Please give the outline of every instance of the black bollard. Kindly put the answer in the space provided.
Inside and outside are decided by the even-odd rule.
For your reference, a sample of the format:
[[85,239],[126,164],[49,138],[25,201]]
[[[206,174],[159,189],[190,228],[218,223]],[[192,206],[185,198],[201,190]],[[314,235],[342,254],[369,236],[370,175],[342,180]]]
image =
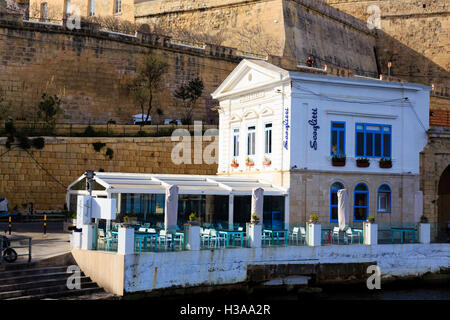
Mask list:
[[44,236],[46,233],[46,229],[47,225],[46,220],[46,214],[44,214]]
[[9,216],[9,226],[8,224],[9,235],[11,235],[11,228],[12,230],[11,221],[11,216]]

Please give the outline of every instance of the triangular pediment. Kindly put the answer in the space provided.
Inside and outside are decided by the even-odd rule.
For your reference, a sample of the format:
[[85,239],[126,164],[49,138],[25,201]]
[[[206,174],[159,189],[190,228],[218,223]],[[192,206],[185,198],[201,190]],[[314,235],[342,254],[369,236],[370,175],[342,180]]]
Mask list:
[[289,72],[275,66],[262,61],[243,60],[232,72],[212,95],[215,100],[223,96],[237,94],[272,83],[278,82],[289,76]]

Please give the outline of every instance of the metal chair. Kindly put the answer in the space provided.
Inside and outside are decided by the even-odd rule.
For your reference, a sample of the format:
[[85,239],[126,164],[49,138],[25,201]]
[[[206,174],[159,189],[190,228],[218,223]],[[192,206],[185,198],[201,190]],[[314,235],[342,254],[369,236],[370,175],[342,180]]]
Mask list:
[[352,244],[353,244],[353,238],[357,238],[358,244],[360,241],[360,236],[359,232],[352,232],[354,231],[350,228],[349,228],[344,232],[346,232],[346,236],[347,242],[348,243],[349,238]]
[[340,239],[340,231],[339,227],[334,227],[333,229],[332,236],[332,240],[333,244],[335,242],[335,238],[337,238],[337,241],[339,245]]
[[300,227],[300,238],[302,243],[305,244],[306,242],[306,231],[305,227]]
[[300,233],[300,228],[298,227],[294,227],[292,231],[289,236],[289,238],[291,241],[291,243],[293,243],[295,239],[295,242],[298,246]]

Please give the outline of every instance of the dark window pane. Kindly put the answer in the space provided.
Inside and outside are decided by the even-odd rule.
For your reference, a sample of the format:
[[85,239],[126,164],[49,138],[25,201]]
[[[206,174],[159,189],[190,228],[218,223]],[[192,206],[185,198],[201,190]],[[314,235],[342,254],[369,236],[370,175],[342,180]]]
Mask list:
[[337,192],[332,192],[331,195],[331,204],[334,205],[338,205],[338,199]]
[[381,134],[375,134],[375,153],[374,155],[378,157],[381,156]]
[[391,157],[391,135],[389,134],[384,134],[383,137],[383,156],[386,157]]
[[355,205],[358,206],[367,206],[367,194],[363,193],[355,193]]
[[332,154],[335,155],[337,154],[337,133],[336,131],[332,131]]
[[331,219],[334,220],[338,220],[338,208],[336,207],[332,207],[331,210]]
[[367,133],[366,136],[366,156],[373,156],[373,134],[371,133]]
[[332,128],[344,128],[345,126],[345,124],[343,123],[333,123],[332,126]]
[[362,184],[358,184],[356,188],[355,189],[355,190],[360,191],[367,191],[367,186],[365,184],[361,183]]
[[340,182],[336,182],[332,184],[331,189],[339,190],[340,189],[344,189],[344,187]]
[[341,131],[339,135],[339,155],[344,155],[345,153],[344,147],[345,145],[344,139],[345,137],[345,132],[343,131]]
[[364,156],[364,134],[358,132],[357,135],[357,156]]
[[354,215],[355,213],[355,220],[366,220],[367,218],[367,208],[355,208]]

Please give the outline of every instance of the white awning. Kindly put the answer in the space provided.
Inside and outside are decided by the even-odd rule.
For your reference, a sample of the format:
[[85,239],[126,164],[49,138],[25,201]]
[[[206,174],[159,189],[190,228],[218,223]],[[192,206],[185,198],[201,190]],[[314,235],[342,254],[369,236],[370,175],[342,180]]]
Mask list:
[[[229,176],[201,175],[149,174],[117,173],[95,172],[94,181],[98,183],[96,190],[100,192],[99,188],[104,187],[104,192],[109,194],[120,193],[136,193],[165,194],[167,188],[173,185],[178,186],[180,195],[185,194],[238,195],[252,195],[252,190],[256,188],[263,188],[265,196],[283,196],[288,194],[287,189],[273,185],[269,182],[256,178]],[[69,193],[74,193],[81,190],[85,190],[85,184],[80,182],[87,178],[83,175],[72,183],[67,189]]]

